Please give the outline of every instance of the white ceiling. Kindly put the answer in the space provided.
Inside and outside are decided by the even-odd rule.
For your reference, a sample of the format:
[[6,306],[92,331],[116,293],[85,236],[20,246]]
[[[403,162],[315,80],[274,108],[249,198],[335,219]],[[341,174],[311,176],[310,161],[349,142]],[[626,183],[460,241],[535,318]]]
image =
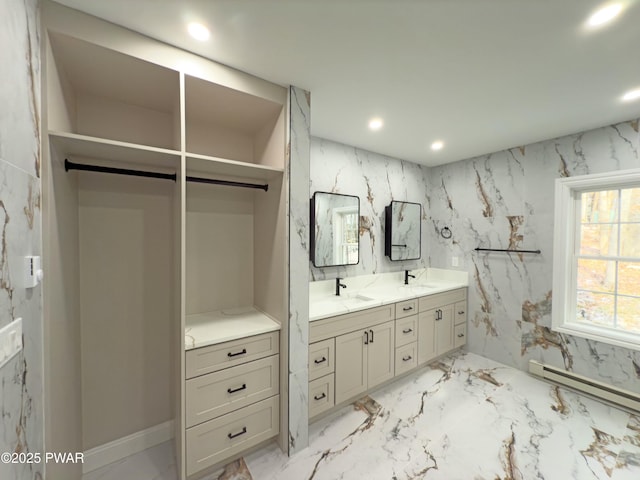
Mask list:
[[[428,166],[441,164],[640,117],[640,100],[624,104],[619,98],[628,90],[640,87],[640,1],[629,0],[622,16],[602,29],[587,31],[584,25],[589,14],[604,2],[591,0],[141,0],[57,0],[61,3],[282,85],[295,85],[312,91],[311,134]],[[184,24],[196,20],[208,25],[213,35],[205,44],[189,38]],[[382,116],[385,126],[378,132],[369,131],[367,123],[372,116]],[[436,139],[446,142],[443,150],[434,152],[428,147]]]

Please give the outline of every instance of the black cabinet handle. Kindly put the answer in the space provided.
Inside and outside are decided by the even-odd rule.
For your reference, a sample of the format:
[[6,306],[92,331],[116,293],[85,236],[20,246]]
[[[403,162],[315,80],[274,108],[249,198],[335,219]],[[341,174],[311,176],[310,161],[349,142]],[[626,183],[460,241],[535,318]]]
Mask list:
[[315,365],[316,364],[320,364],[328,360],[324,356],[320,359],[318,359],[314,360]]
[[228,355],[228,357],[231,358],[236,356],[243,355],[247,353],[247,351],[244,347],[241,352],[233,353],[229,352]]
[[403,332],[405,334],[411,333],[413,330],[410,328],[406,328],[408,329],[404,329]]
[[413,307],[411,306],[406,306],[408,307],[403,307],[403,311],[409,311],[413,310]]
[[462,315],[466,312],[464,311],[458,311],[459,316],[460,315]]
[[457,336],[459,337],[457,338],[461,338],[465,336],[464,335],[463,333],[459,333]]
[[369,343],[368,331],[365,331],[365,339],[364,344],[366,345],[370,344]]
[[243,427],[242,431],[238,432],[239,433],[233,434],[229,433],[228,436],[229,439],[232,439],[244,434],[247,433],[247,428],[245,427]]
[[244,390],[247,388],[246,384],[243,383],[241,387],[234,389],[228,388],[227,391],[229,394],[236,393],[240,391]]
[[326,394],[324,392],[320,395],[315,395],[314,398],[317,402],[318,401],[325,398],[326,396]]
[[402,360],[406,362],[406,361],[410,361],[412,358],[412,356],[408,355],[402,358]]
[[373,343],[374,341],[374,334],[373,330],[369,330],[369,331],[371,334],[371,338],[370,343]]

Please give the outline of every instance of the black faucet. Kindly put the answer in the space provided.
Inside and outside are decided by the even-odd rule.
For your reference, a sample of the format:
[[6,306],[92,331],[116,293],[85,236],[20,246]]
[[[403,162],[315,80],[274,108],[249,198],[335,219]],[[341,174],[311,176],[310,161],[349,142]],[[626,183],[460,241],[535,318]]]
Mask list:
[[405,275],[404,284],[407,285],[409,284],[409,277],[414,278],[415,278],[415,275],[410,274],[409,271],[410,270],[405,270]]
[[336,291],[335,295],[338,296],[340,295],[340,288],[344,288],[348,287],[344,284],[340,283],[341,279],[342,278],[337,277],[336,280]]

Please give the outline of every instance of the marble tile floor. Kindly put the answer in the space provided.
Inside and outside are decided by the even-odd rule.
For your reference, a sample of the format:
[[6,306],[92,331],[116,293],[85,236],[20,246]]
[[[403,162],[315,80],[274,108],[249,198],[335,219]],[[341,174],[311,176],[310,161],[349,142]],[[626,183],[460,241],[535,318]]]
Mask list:
[[[310,426],[310,446],[289,459],[274,446],[255,452],[244,459],[252,477],[242,468],[226,472],[224,480],[360,480],[411,480],[415,479],[478,480],[584,480],[591,479],[640,480],[640,417],[537,379],[525,373],[471,353],[457,353],[379,390]],[[174,480],[176,476],[171,444],[167,443],[85,475],[82,480]]]

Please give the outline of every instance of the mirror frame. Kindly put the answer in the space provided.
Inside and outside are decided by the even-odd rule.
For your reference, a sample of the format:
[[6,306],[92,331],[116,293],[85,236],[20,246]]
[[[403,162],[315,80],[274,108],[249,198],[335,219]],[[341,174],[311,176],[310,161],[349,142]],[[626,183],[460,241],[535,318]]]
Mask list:
[[[391,204],[385,207],[385,254],[389,259],[391,261],[406,261],[419,260],[421,257],[422,229],[422,206],[420,203],[399,201],[391,201]],[[418,251],[418,257],[395,259],[392,256],[393,213],[393,204],[405,204],[416,205],[419,207],[418,224],[419,228]]]
[[[331,192],[315,191],[310,201],[310,250],[309,252],[311,261],[314,267],[321,268],[339,266],[350,266],[359,264],[360,260],[360,256],[359,252],[360,246],[360,199],[358,196],[341,194]],[[357,202],[357,211],[358,231],[357,235],[358,245],[358,261],[354,263],[320,265],[316,264],[316,204],[316,195],[318,194],[331,195],[354,198]]]

